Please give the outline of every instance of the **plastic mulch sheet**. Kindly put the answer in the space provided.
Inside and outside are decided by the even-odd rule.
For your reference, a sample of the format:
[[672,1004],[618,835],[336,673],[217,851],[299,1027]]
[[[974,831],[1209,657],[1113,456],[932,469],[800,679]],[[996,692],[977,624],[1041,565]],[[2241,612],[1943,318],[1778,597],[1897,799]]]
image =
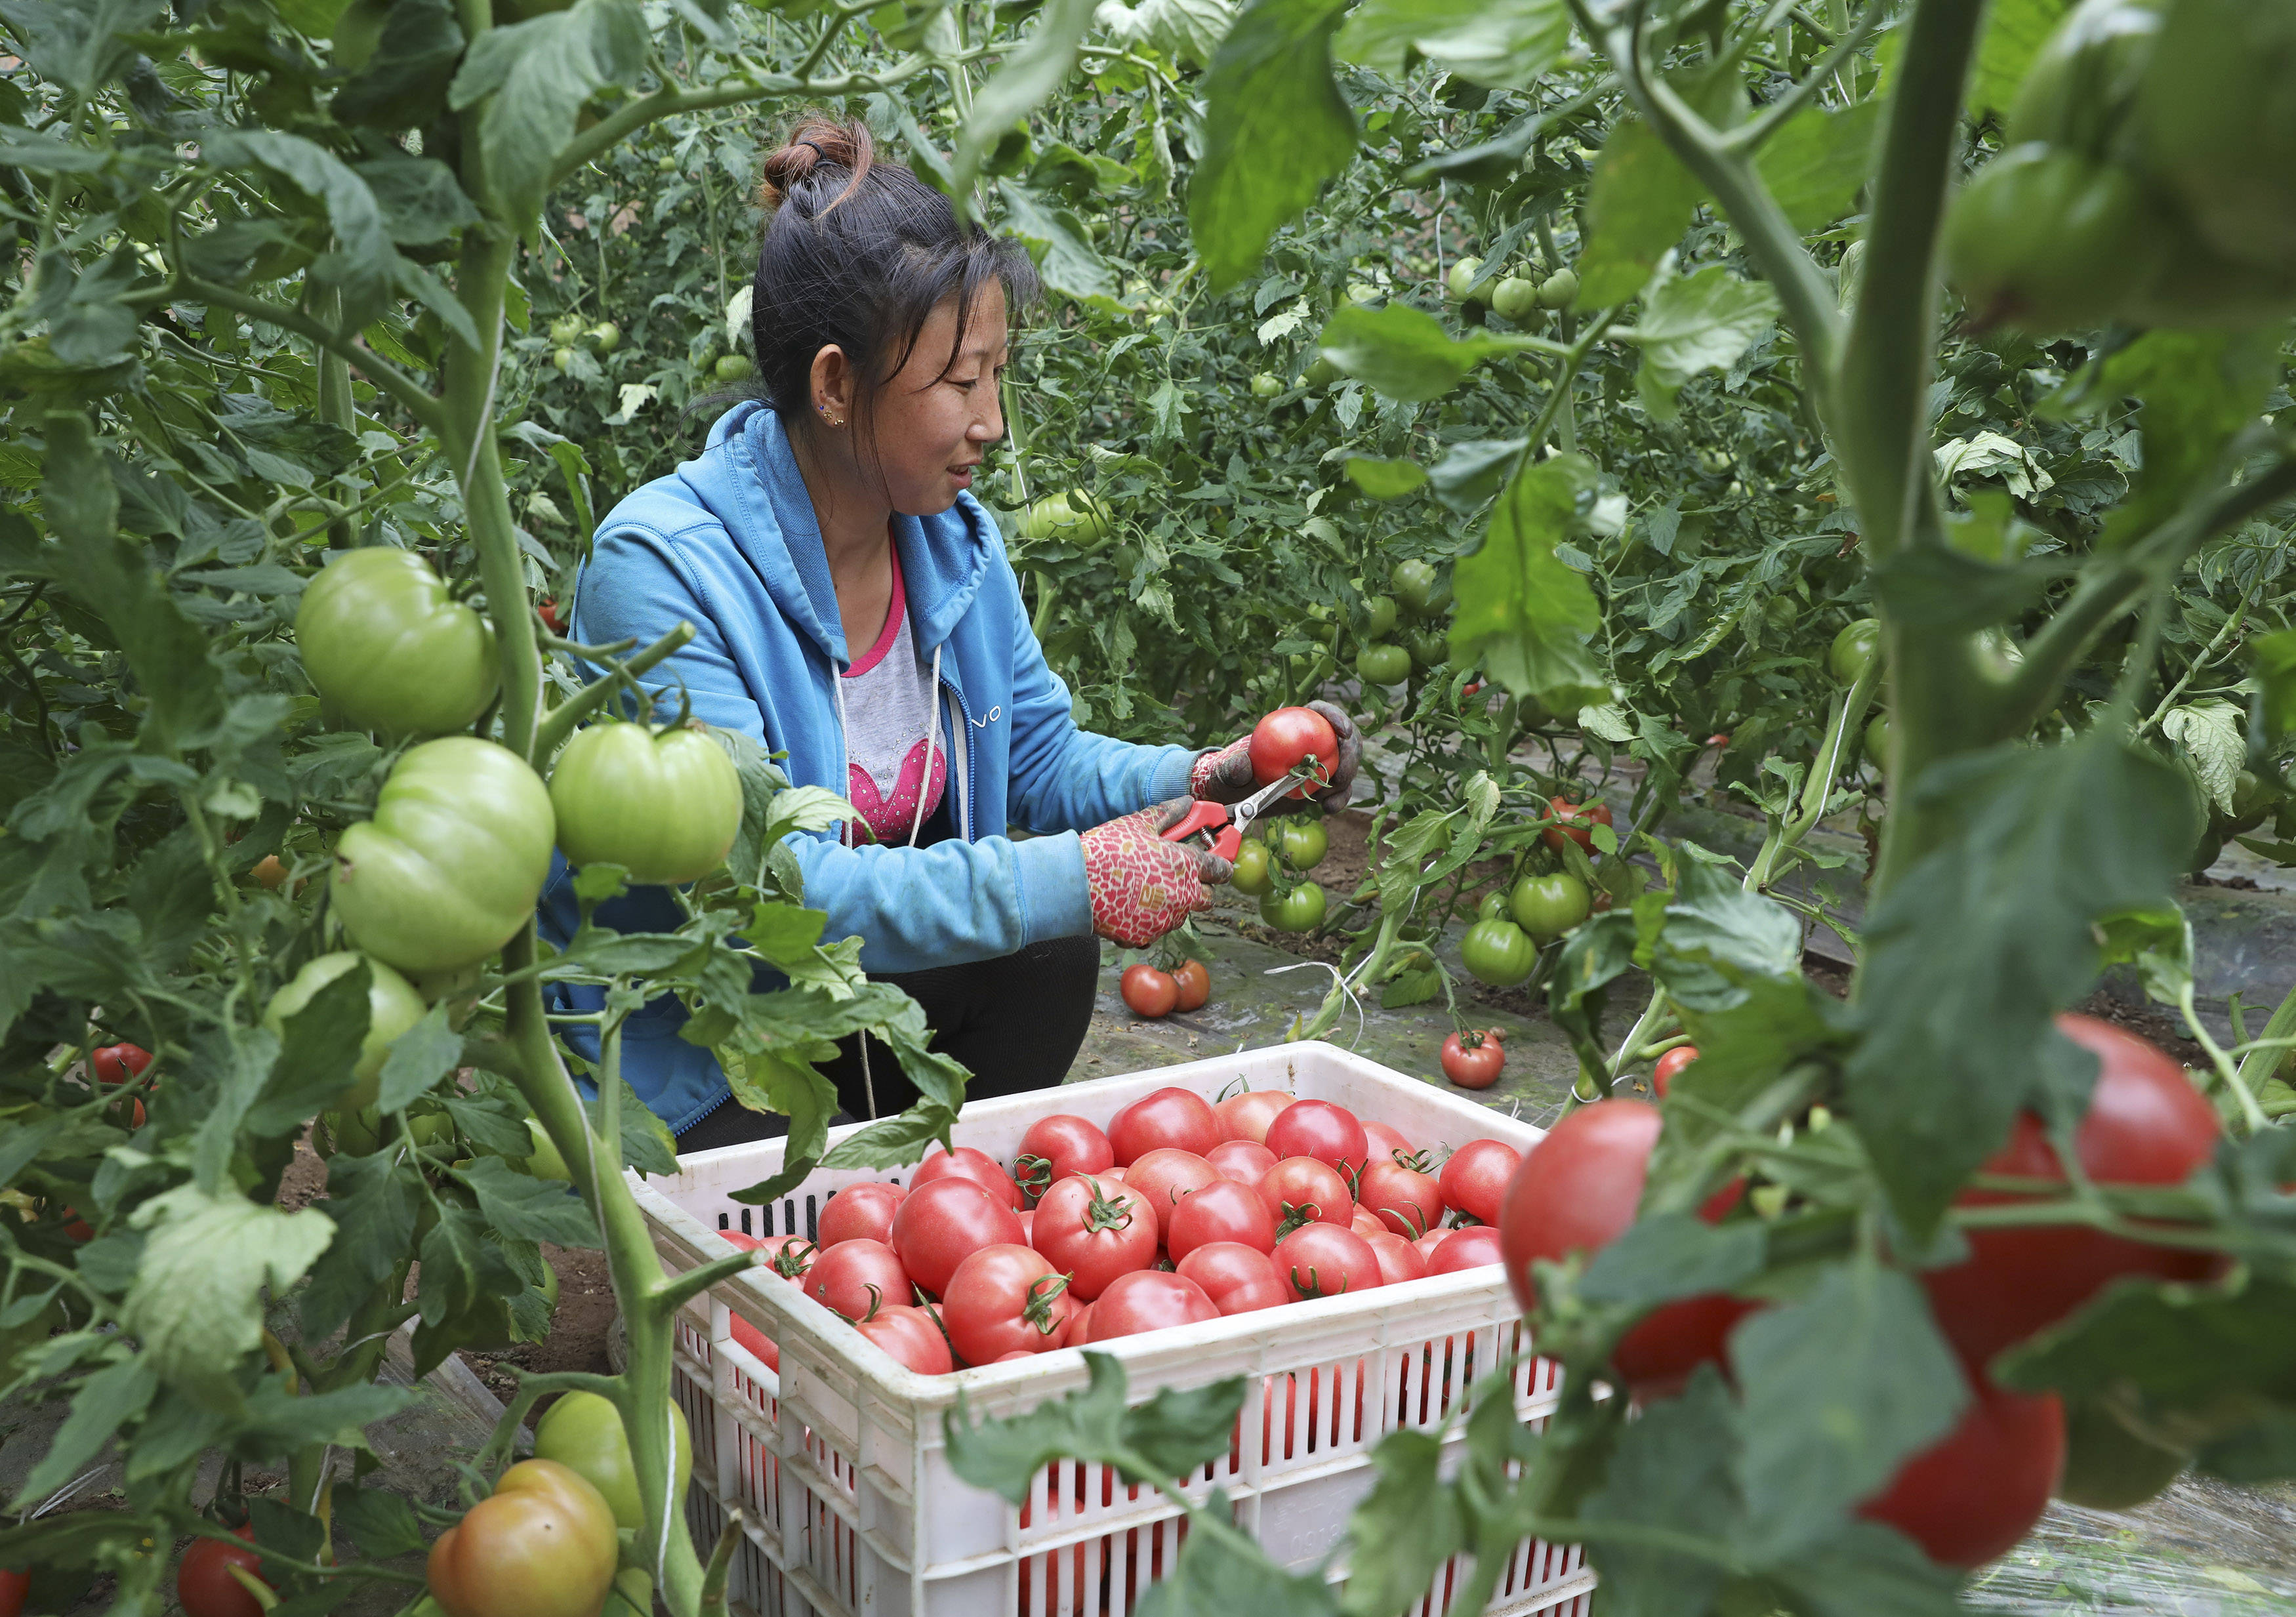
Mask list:
[[1972,1612],[2024,1617],[2296,1617],[2296,1489],[2244,1490],[2188,1475],[2161,1498],[2128,1514],[2055,1505],[2027,1541],[1975,1578],[1963,1604]]

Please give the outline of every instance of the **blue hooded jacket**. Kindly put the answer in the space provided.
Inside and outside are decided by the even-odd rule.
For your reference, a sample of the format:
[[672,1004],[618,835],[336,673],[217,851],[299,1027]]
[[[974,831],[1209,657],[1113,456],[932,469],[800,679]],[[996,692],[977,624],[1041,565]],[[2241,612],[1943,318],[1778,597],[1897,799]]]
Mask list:
[[[921,657],[940,653],[941,740],[950,761],[944,810],[955,833],[927,847],[843,846],[839,830],[791,836],[808,907],[827,912],[826,940],[860,935],[863,968],[877,975],[992,958],[1046,939],[1089,933],[1092,920],[1078,831],[1186,793],[1192,751],[1136,745],[1078,730],[1066,685],[1046,665],[994,521],[976,499],[964,493],[947,513],[892,519],[912,633]],[[715,423],[701,456],[627,496],[606,517],[578,581],[571,637],[594,645],[634,638],[643,646],[687,620],[697,635],[649,673],[648,685],[674,693],[682,679],[696,718],[783,752],[791,781],[846,793],[846,756],[835,681],[850,661],[815,512],[779,416],[764,404],[742,403]],[[675,1130],[685,1130],[730,1096],[715,1055],[676,1037],[685,1012],[665,994],[626,1022],[621,1071],[638,1096]],[[638,887],[597,911],[599,923],[625,931],[674,930],[682,918],[665,889]],[[562,943],[579,923],[562,858],[540,901],[542,935]],[[552,997],[560,1011],[596,1011],[603,990],[557,985]],[[595,1034],[583,1028],[571,1035],[585,1055],[595,1057]]]

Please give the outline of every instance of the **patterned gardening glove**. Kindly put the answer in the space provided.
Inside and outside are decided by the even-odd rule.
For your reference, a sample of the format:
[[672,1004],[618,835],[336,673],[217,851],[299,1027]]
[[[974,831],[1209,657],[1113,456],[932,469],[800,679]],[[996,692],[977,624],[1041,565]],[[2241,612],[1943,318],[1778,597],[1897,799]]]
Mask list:
[[[1191,769],[1190,788],[1193,798],[1224,803],[1237,803],[1259,789],[1248,755],[1249,737],[1199,755]],[[1302,800],[1314,800],[1330,813],[1345,808],[1360,759],[1361,737],[1350,718],[1336,705],[1320,701],[1304,704],[1331,723],[1338,738],[1340,755],[1329,786],[1307,800],[1285,799],[1269,806],[1263,813],[1280,813],[1294,808]]]
[[1081,837],[1095,934],[1127,947],[1143,948],[1177,927],[1193,912],[1208,908],[1211,900],[1205,883],[1227,882],[1232,867],[1229,862],[1191,844],[1161,841],[1160,832],[1177,823],[1190,808],[1190,800],[1181,799],[1152,807],[1089,829]]

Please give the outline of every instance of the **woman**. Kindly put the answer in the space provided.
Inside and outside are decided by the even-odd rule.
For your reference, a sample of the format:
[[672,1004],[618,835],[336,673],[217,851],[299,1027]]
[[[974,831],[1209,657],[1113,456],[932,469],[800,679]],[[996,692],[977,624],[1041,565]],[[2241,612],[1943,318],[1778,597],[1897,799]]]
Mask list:
[[[765,163],[761,197],[768,214],[753,286],[752,330],[765,399],[738,405],[715,423],[701,456],[627,497],[606,517],[576,594],[573,636],[587,644],[654,640],[684,620],[699,632],[648,677],[656,690],[688,692],[694,717],[783,751],[791,780],[839,791],[860,817],[824,834],[792,836],[808,906],[827,911],[826,938],[861,937],[863,967],[919,1000],[940,1050],[972,1070],[971,1095],[1006,1094],[1060,1083],[1087,1029],[1102,938],[1143,947],[1205,907],[1226,862],[1158,837],[1193,797],[1233,803],[1255,790],[1242,741],[1212,751],[1135,745],[1078,730],[1065,685],[1046,665],[994,522],[969,491],[977,465],[1003,434],[998,379],[1007,356],[1007,311],[1038,288],[1026,252],[958,222],[947,199],[899,166],[875,160],[865,127],[809,119]],[[781,1132],[782,1120],[734,1105],[713,1054],[677,1038],[683,1007],[665,996],[627,1023],[621,1071],[689,1152]],[[849,1039],[824,1070],[851,1116],[891,1115],[915,1097],[886,1048]],[[641,889],[599,911],[600,923],[630,932],[676,924],[665,892]],[[1341,739],[1327,805],[1345,802],[1360,743],[1344,713],[1319,703]],[[543,899],[545,934],[570,936],[577,911],[562,871]],[[595,1009],[592,990],[560,990],[563,1008]]]

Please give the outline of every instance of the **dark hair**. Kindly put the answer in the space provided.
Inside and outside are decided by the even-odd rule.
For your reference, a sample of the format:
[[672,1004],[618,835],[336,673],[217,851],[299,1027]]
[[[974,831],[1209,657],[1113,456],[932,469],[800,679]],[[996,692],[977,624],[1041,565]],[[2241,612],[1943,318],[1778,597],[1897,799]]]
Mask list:
[[815,430],[810,400],[812,363],[823,346],[836,344],[855,367],[857,415],[864,428],[873,390],[908,363],[932,310],[953,295],[961,334],[969,323],[974,300],[991,281],[1002,282],[1009,305],[1016,309],[1037,297],[1041,285],[1033,261],[1019,244],[960,222],[948,199],[900,164],[880,161],[865,124],[807,115],[763,164],[758,201],[767,213],[753,282],[752,336],[762,390],[792,435]]

